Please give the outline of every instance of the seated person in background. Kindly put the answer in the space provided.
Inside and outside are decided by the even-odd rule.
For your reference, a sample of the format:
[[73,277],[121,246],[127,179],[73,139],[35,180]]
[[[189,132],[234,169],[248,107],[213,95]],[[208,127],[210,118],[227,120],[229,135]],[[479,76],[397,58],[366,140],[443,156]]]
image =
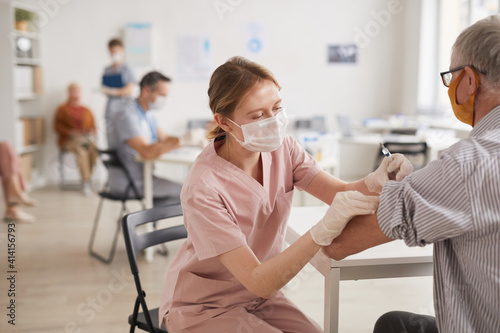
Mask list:
[[35,221],[35,217],[17,208],[17,205],[34,206],[36,201],[30,198],[25,192],[25,180],[21,172],[20,158],[15,152],[11,144],[4,142],[0,142],[0,176],[2,180],[2,185],[6,211],[4,219],[7,222],[26,222],[30,223]]
[[338,261],[346,256],[394,239],[402,239],[409,246],[422,246],[433,243],[435,317],[400,311],[388,312],[378,319],[374,329],[375,333],[414,333],[500,332],[500,62],[500,15],[495,15],[477,22],[462,32],[453,45],[449,70],[441,73],[443,83],[447,87],[454,115],[461,121],[473,127],[469,137],[456,143],[424,168],[408,176],[400,182],[387,182],[383,188],[377,214],[354,218],[324,252]]
[[[108,147],[117,151],[118,156],[130,174],[140,195],[143,195],[144,180],[143,175],[143,163],[135,161],[138,154],[143,160],[154,159],[167,152],[179,147],[179,138],[167,135],[157,124],[155,116],[150,110],[161,109],[167,97],[170,79],[159,72],[154,71],[145,75],[140,82],[140,94],[137,99],[124,101],[114,104],[117,109],[112,111],[112,116],[107,128]],[[153,181],[154,198],[167,198],[169,203],[180,202],[181,184],[176,183],[159,177],[154,176]],[[127,190],[128,180],[125,174],[120,170],[110,168],[109,177],[109,184],[111,192],[123,193]],[[157,199],[155,205],[164,204],[165,200],[160,203]]]
[[67,102],[59,106],[56,112],[54,123],[54,128],[58,135],[58,145],[60,149],[66,150],[75,154],[80,172],[83,186],[83,190],[86,195],[91,195],[90,178],[97,159],[97,153],[95,140],[96,128],[92,112],[87,108],[80,104],[81,94],[81,89],[79,85],[75,83],[71,83],[68,87],[68,98]]
[[101,90],[108,98],[105,114],[106,121],[111,117],[110,112],[115,109],[110,106],[114,103],[124,99],[130,99],[132,95],[136,80],[132,68],[124,62],[124,52],[122,40],[114,38],[108,42],[108,47],[112,61],[111,65],[105,68],[102,78],[102,86]]

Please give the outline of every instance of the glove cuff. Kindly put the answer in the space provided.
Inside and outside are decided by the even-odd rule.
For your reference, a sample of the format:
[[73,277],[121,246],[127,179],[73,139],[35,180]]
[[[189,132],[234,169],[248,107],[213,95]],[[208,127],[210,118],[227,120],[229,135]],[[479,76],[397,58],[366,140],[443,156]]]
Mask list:
[[375,173],[373,172],[369,174],[363,179],[366,186],[369,191],[373,193],[380,193],[381,191],[380,187],[373,178],[375,177]]
[[315,243],[321,246],[327,246],[331,244],[332,242],[340,233],[339,231],[333,231],[328,229],[324,224],[322,219],[310,229],[310,233],[312,238]]

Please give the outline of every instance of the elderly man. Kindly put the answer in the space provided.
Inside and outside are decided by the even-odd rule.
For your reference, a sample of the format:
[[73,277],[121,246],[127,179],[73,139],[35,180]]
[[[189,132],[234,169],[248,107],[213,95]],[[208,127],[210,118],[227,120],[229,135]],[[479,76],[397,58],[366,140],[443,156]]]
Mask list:
[[[136,100],[125,100],[114,105],[117,109],[113,110],[107,130],[107,136],[109,148],[116,150],[120,159],[130,174],[138,191],[142,194],[144,184],[143,173],[143,164],[135,160],[138,154],[144,159],[154,159],[165,153],[179,147],[179,138],[167,135],[157,124],[156,117],[151,111],[162,108],[167,97],[171,79],[158,72],[154,71],[145,75],[140,82],[140,94]],[[180,202],[180,196],[181,184],[162,178],[154,176],[153,185],[155,205],[176,202]],[[121,170],[111,169],[109,175],[109,184],[111,191],[118,193],[126,193],[129,181]]]
[[376,322],[374,332],[399,332],[500,332],[500,14],[479,21],[461,33],[454,44],[449,71],[441,73],[444,85],[449,88],[449,94],[453,111],[459,120],[473,126],[470,136],[451,147],[437,160],[399,182],[388,181],[383,188],[377,215],[378,220],[371,215],[353,219],[338,238],[323,250],[331,257],[338,260],[373,246],[396,239],[403,239],[408,246],[423,246],[434,243],[434,293],[436,318],[403,312],[391,312],[384,315]]
[[81,87],[76,83],[71,83],[68,87],[68,98],[66,102],[60,105],[56,111],[54,122],[54,128],[58,135],[58,145],[60,149],[66,150],[75,154],[77,158],[77,162],[81,176],[82,182],[82,188],[86,196],[92,194],[90,179],[97,159],[96,140],[96,127],[94,118],[92,112],[87,108],[81,104]]

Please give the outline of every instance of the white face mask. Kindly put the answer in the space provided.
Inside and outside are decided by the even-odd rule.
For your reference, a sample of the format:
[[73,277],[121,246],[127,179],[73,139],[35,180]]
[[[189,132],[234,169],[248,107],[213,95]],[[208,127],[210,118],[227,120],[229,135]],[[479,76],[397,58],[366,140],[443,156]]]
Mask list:
[[148,103],[149,109],[159,110],[165,106],[167,100],[167,96],[158,95],[155,100],[154,102],[150,102]]
[[111,54],[111,57],[114,64],[117,64],[122,62],[124,58],[124,56],[123,52],[115,52]]
[[240,145],[242,145],[247,150],[255,152],[272,152],[280,147],[284,139],[286,133],[287,119],[284,109],[275,116],[240,126],[230,119],[226,118],[236,125],[241,128],[244,141],[239,140],[233,133],[230,133]]

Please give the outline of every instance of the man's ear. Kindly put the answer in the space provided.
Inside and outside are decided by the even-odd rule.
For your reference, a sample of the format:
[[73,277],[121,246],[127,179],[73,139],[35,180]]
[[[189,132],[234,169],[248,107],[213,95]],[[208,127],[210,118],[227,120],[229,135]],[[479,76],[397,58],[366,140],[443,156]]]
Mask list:
[[232,132],[232,130],[230,126],[228,124],[227,118],[219,113],[215,113],[217,114],[214,114],[214,120],[218,125],[221,128],[226,132]]
[[477,89],[478,87],[476,83],[476,74],[474,70],[471,67],[467,66],[464,69],[467,76],[467,91],[470,97]]

